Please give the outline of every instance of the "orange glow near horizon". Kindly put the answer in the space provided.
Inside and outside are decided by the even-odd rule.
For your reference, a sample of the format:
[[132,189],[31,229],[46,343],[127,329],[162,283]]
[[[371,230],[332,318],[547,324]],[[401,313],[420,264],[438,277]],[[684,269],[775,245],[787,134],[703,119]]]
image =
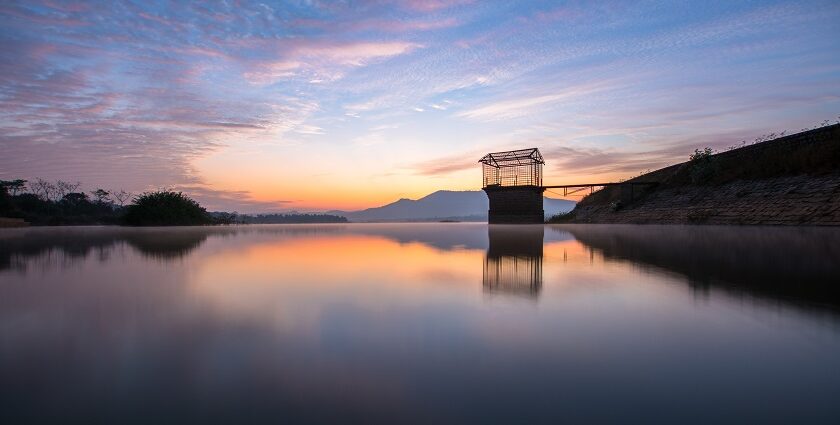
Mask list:
[[[249,245],[243,250],[227,250],[203,260],[192,278],[191,288],[195,293],[213,300],[227,312],[242,314],[282,314],[274,304],[280,300],[287,303],[289,298],[305,298],[323,293],[325,284],[334,286],[331,291],[337,296],[360,298],[370,295],[371,288],[400,295],[406,300],[412,299],[411,295],[422,291],[427,297],[436,285],[450,292],[456,284],[464,290],[478,293],[481,289],[483,250],[442,250],[419,242],[403,243],[381,236],[342,235],[295,238]],[[329,267],[324,267],[324,258],[329,258]],[[233,286],[231,282],[249,282]],[[395,288],[393,282],[402,282]]]
[[[445,178],[420,175],[405,170],[384,174],[374,163],[367,167],[324,168],[317,164],[290,164],[282,168],[276,167],[266,158],[258,158],[253,161],[228,162],[223,155],[205,157],[194,164],[212,185],[215,190],[235,191],[247,188],[249,200],[267,203],[276,202],[279,209],[318,210],[357,210],[385,205],[403,198],[418,199],[440,190],[464,191],[481,189],[481,171],[477,163],[474,168],[454,172]],[[612,174],[599,174],[595,175],[546,173],[544,184],[574,184],[605,180],[614,181],[628,176]],[[578,201],[588,194],[588,190],[563,196],[554,190],[544,193],[550,198]]]
[[332,163],[326,164],[315,163],[311,164],[294,163],[275,166],[282,161],[264,157],[254,157],[232,162],[228,161],[223,153],[196,160],[194,165],[214,190],[233,191],[246,189],[251,201],[270,203],[276,202],[281,209],[322,210],[354,210],[380,206],[402,198],[417,199],[439,190],[480,190],[480,170],[466,170],[452,174],[446,178],[419,176],[408,170],[398,170],[391,172],[381,169],[381,165],[371,164],[360,166],[336,166]]

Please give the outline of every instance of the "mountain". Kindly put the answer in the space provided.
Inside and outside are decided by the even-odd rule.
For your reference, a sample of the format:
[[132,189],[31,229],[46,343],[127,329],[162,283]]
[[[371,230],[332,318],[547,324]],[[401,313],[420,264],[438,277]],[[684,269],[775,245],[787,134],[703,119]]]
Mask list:
[[[464,221],[486,221],[489,206],[486,194],[482,191],[452,191],[440,190],[417,200],[403,199],[383,206],[357,211],[345,211],[333,210],[325,213],[343,216],[354,222],[390,221],[434,221],[446,219],[454,219]],[[570,211],[576,204],[572,201],[548,198],[544,198],[544,209],[547,217],[562,212]]]

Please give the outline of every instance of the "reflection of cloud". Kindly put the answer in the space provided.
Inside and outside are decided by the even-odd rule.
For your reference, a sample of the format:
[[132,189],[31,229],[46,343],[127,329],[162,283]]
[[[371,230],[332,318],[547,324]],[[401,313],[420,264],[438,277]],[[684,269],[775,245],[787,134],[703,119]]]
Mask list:
[[[398,404],[401,398],[402,379],[395,375],[372,377],[369,367],[382,367],[382,363],[349,369],[345,360],[352,357],[352,344],[342,345],[334,333],[330,340],[340,344],[326,351],[314,337],[333,329],[354,332],[340,324],[357,323],[359,336],[377,326],[385,326],[364,309],[312,304],[296,306],[283,300],[300,298],[275,298],[277,309],[256,321],[225,315],[209,303],[188,293],[200,255],[184,261],[147,261],[108,245],[91,261],[77,261],[70,273],[54,264],[39,271],[1,280],[0,299],[0,368],[3,374],[3,410],[6,417],[49,422],[53,412],[63,406],[63,414],[74,417],[112,417],[116,422],[124,410],[143,411],[143,417],[153,422],[173,414],[201,420],[246,410],[262,417],[290,417],[289,401],[295,408],[310,412],[331,410],[330,417],[345,417],[361,408],[373,413],[367,419],[382,411],[381,403]],[[312,329],[303,325],[305,308],[318,313]],[[393,339],[384,337],[372,350],[388,349]],[[166,229],[177,232],[213,233],[205,229]],[[258,389],[245,400],[229,395]],[[120,408],[104,413],[98,403]],[[225,281],[225,285],[247,290],[247,285],[230,285],[235,281]],[[127,370],[131,379],[114,378]],[[91,232],[75,229],[76,237]],[[36,358],[39,368],[28,367]],[[214,406],[212,412],[197,405]],[[56,228],[46,234],[56,238]],[[68,381],[67,376],[85,377]],[[38,408],[29,402],[37,398]],[[102,233],[115,233],[110,227]],[[353,388],[349,396],[343,389]]]
[[[36,263],[38,258],[46,258],[46,266],[54,266],[58,263],[69,265],[86,259],[95,253],[106,258],[124,242],[145,256],[161,260],[170,260],[184,257],[210,238],[234,236],[268,238],[279,241],[295,240],[303,238],[332,238],[333,246],[340,250],[341,243],[348,244],[355,240],[366,240],[375,241],[379,247],[414,245],[424,254],[448,251],[468,251],[483,250],[488,246],[483,224],[439,225],[434,223],[408,226],[401,224],[371,224],[359,226],[349,226],[336,224],[262,225],[232,226],[159,227],[152,228],[132,227],[68,227],[59,229],[45,228],[15,229],[0,235],[0,270],[11,268],[25,271],[28,266]],[[322,257],[312,254],[312,261],[316,261]],[[60,252],[61,256],[52,256],[52,252]],[[289,255],[290,260],[297,255]]]

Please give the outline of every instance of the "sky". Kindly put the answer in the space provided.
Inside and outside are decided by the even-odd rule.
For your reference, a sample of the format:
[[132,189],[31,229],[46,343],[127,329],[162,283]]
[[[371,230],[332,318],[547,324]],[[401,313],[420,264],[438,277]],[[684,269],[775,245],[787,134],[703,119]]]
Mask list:
[[44,0],[0,3],[0,179],[59,179],[83,182],[83,188],[125,189],[135,193],[166,187],[186,192],[210,209],[245,212],[351,210],[381,205],[402,198],[415,199],[440,189],[480,190],[479,157],[488,152],[538,146],[546,160],[544,184],[569,184],[619,180],[685,160],[695,148],[724,149],[769,133],[792,132],[840,119],[840,1],[473,1],[467,0],[222,2],[150,1],[71,2]]

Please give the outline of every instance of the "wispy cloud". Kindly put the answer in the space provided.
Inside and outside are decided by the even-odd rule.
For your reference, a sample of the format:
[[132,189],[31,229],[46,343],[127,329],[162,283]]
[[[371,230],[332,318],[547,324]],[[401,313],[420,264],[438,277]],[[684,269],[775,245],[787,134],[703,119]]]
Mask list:
[[[0,172],[3,176],[61,178],[132,189],[165,185],[186,187],[220,205],[255,205],[249,193],[213,194],[217,187],[236,187],[241,183],[208,181],[208,174],[224,180],[230,174],[204,169],[202,159],[235,151],[239,162],[257,163],[272,154],[290,161],[331,155],[350,157],[362,150],[365,158],[411,157],[415,164],[387,164],[382,160],[361,165],[360,180],[401,167],[410,169],[382,187],[401,184],[431,188],[429,176],[464,176],[484,151],[534,145],[544,149],[552,173],[632,173],[682,158],[698,145],[736,142],[765,130],[797,129],[836,115],[840,107],[840,60],[835,53],[840,5],[827,1],[736,4],[714,1],[699,6],[664,3],[588,2],[482,2],[455,0],[353,2],[253,2],[189,3],[111,2],[107,8],[92,4],[47,1],[5,2],[0,7]],[[319,176],[328,160],[306,165]],[[273,166],[257,175],[292,173]],[[439,158],[441,149],[454,154]]]
[[256,63],[251,71],[246,72],[245,76],[249,81],[259,84],[266,84],[275,82],[281,79],[294,76],[301,72],[309,72],[320,77],[335,80],[341,77],[343,68],[364,66],[372,62],[407,53],[423,46],[417,43],[405,42],[383,42],[319,43],[300,43],[286,52],[281,52],[282,60]]
[[553,94],[530,95],[502,100],[458,112],[456,116],[480,120],[497,120],[515,118],[531,114],[536,110],[544,110],[561,101],[572,100],[608,89],[612,86],[606,81],[574,87],[569,87]]
[[475,0],[406,0],[402,2],[407,8],[420,11],[429,12],[449,8],[456,6],[472,4]]
[[290,200],[284,200],[264,201],[253,199],[251,192],[243,190],[220,190],[209,187],[205,185],[183,185],[173,187],[172,189],[184,192],[195,198],[200,200],[203,206],[211,211],[237,211],[241,213],[258,213],[275,212],[288,210],[290,203],[295,202]]
[[473,153],[460,153],[456,155],[431,159],[410,165],[409,168],[420,175],[427,176],[443,176],[458,172],[476,168],[477,160],[480,156],[478,152]]

